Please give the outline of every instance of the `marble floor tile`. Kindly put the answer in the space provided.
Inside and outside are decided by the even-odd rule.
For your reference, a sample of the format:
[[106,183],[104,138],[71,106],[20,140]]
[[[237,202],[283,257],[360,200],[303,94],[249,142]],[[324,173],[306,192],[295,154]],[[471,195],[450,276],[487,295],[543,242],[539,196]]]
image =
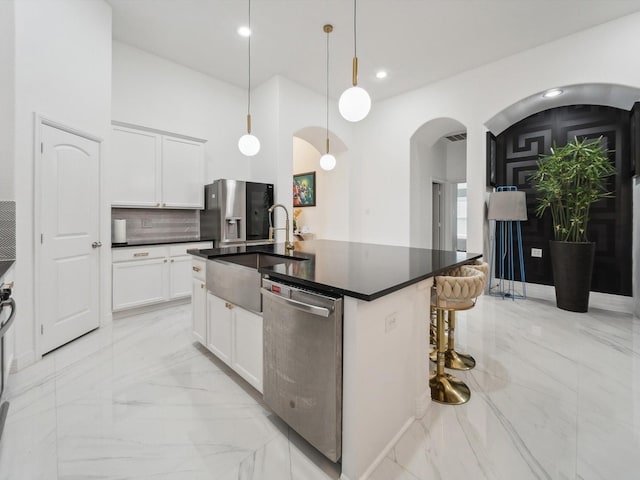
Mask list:
[[[0,480],[71,480],[90,479],[207,480],[338,480],[341,466],[330,462],[279,419],[262,403],[260,394],[191,338],[189,305],[182,305],[116,320],[108,327],[99,329],[44,357],[40,362],[10,376],[7,395],[11,405],[0,447]],[[595,309],[583,314],[559,311],[551,301],[531,299],[514,301],[482,296],[474,309],[458,314],[456,340],[460,350],[471,353],[478,363],[473,371],[454,373],[469,385],[473,395],[467,404],[456,407],[430,403],[424,417],[414,422],[374,471],[371,480],[487,480],[526,479],[636,480],[640,466],[640,321],[629,315]]]

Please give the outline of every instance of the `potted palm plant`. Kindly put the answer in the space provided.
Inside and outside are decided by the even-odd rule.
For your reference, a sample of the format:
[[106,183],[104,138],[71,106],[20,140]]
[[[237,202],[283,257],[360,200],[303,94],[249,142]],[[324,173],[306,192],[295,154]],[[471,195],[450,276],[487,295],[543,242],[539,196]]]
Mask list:
[[536,214],[540,217],[549,209],[551,213],[555,240],[550,241],[550,249],[557,306],[561,309],[578,312],[587,312],[595,251],[595,244],[587,239],[587,230],[591,205],[599,200],[613,196],[607,187],[607,178],[616,173],[614,166],[608,157],[609,151],[602,148],[602,137],[594,140],[576,139],[560,147],[554,144],[550,154],[541,156],[538,162],[538,170],[530,178],[532,184],[539,194]]

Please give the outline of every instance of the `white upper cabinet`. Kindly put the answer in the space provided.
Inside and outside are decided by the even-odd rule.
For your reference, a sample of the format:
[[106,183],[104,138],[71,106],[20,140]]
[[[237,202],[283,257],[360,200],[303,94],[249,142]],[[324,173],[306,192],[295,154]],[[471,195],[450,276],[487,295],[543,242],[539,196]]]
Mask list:
[[114,126],[112,130],[112,148],[110,167],[112,173],[111,179],[112,205],[123,206],[159,207],[161,203],[161,178],[160,167],[161,136],[155,133],[118,126]]
[[195,208],[200,209],[204,207],[204,193],[203,189],[204,179],[204,144],[174,137],[162,136],[162,186],[163,206],[173,208]]
[[203,189],[205,172],[204,151],[204,140],[181,136],[143,128],[139,128],[114,122],[112,130],[111,179],[112,205],[125,207],[178,208],[200,209],[204,207]]

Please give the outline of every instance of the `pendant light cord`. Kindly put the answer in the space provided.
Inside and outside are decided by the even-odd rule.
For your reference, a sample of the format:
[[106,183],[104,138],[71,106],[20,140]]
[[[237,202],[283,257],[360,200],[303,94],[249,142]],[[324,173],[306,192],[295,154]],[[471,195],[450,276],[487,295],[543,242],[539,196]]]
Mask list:
[[250,90],[251,92],[251,37],[253,33],[251,29],[251,0],[248,0],[248,23],[250,34],[248,38],[248,110],[247,114],[250,115],[251,99]]
[[329,37],[330,31],[327,31],[326,38],[326,153],[329,154]]
[[354,0],[354,12],[353,21],[354,25],[353,29],[354,35],[354,57],[357,57],[357,40],[356,30],[357,26],[356,19],[356,8],[357,0]]

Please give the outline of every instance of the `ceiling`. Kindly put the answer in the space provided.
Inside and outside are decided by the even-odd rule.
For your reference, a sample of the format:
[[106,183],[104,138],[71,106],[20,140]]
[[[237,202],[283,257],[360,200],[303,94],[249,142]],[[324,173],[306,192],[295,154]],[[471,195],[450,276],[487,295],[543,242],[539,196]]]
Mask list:
[[[374,100],[387,98],[515,53],[640,10],[639,0],[360,0],[357,13],[357,50],[359,61],[359,84],[367,89]],[[115,39],[243,88],[247,88],[247,40],[236,33],[237,27],[247,23],[247,0],[106,0],[113,7],[113,34]],[[252,88],[276,75],[281,75],[320,93],[326,92],[326,36],[322,28],[325,23],[334,24],[334,30],[330,35],[330,95],[335,99],[351,83],[351,59],[353,55],[353,3],[348,0],[252,0]],[[378,69],[388,70],[388,77],[381,81],[374,76]]]

